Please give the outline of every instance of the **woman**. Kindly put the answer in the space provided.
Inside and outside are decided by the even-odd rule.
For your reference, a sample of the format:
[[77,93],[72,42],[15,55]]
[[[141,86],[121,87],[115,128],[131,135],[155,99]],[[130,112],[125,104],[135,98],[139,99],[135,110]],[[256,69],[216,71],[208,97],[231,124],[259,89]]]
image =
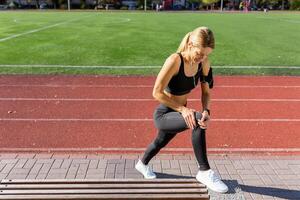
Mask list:
[[[211,189],[218,192],[227,192],[228,188],[221,180],[220,177],[211,170],[207,159],[206,150],[205,132],[210,118],[210,90],[213,86],[212,70],[209,63],[208,56],[214,48],[214,37],[212,31],[206,27],[200,27],[186,34],[181,43],[177,52],[169,56],[166,60],[162,68],[157,77],[153,90],[153,97],[161,103],[156,109],[154,113],[155,126],[158,128],[158,134],[155,140],[148,146],[142,159],[138,161],[135,167],[138,171],[142,173],[146,179],[157,178],[148,165],[149,161],[165,146],[175,137],[177,133],[181,132],[187,129],[192,129],[192,142],[195,155],[198,164],[199,170],[196,176],[196,179]],[[202,105],[203,109],[202,113],[187,107],[187,97],[191,90],[198,84],[199,80],[201,81],[202,97]]]

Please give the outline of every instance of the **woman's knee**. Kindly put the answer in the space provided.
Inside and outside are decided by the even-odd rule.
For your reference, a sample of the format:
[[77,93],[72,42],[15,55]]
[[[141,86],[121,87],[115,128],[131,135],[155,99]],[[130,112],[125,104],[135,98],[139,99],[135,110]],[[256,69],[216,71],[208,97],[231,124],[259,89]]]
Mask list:
[[200,121],[202,117],[202,113],[198,112],[195,112],[194,114],[197,128],[199,126],[198,121],[199,119]]
[[202,117],[202,113],[200,112],[195,112],[195,118],[196,120],[200,120]]

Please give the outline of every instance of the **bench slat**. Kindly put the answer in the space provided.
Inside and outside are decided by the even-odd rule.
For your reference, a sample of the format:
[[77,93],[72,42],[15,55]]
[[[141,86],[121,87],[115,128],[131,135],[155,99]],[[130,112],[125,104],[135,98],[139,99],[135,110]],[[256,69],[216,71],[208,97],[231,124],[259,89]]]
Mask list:
[[24,199],[41,200],[67,200],[65,199],[80,200],[86,199],[93,200],[102,200],[106,199],[121,200],[151,200],[155,199],[174,200],[206,200],[210,199],[208,194],[176,194],[160,194],[156,196],[152,194],[132,194],[129,196],[122,195],[116,194],[110,194],[108,195],[50,195],[52,196],[46,195],[25,195],[19,196],[21,195],[5,195],[1,196],[0,194],[0,199],[5,199],[10,200],[15,199],[19,199],[26,200]]
[[0,184],[0,189],[28,189],[32,188],[47,189],[55,188],[60,189],[64,189],[71,188],[76,189],[74,188],[82,189],[86,188],[87,189],[97,188],[98,189],[109,189],[109,188],[113,189],[124,188],[122,189],[129,188],[158,188],[156,187],[163,188],[204,188],[206,187],[202,184],[198,183],[192,183],[174,184],[170,183],[160,184],[130,184],[123,183],[107,184],[96,184],[98,183],[92,184],[33,184],[30,183],[26,184]]
[[195,179],[127,179],[48,179],[16,179],[10,180],[6,179],[1,181],[0,186],[0,199],[15,200],[20,199],[27,200],[25,199],[56,200],[64,200],[68,199],[77,200],[82,200],[86,199],[93,200],[163,200],[182,200],[209,199],[207,188]]
[[147,183],[172,183],[176,184],[185,183],[197,183],[197,180],[193,178],[189,179],[99,179],[67,179],[69,180],[63,179],[14,179],[12,180],[8,179],[4,179],[0,182],[3,183],[7,184],[14,183],[14,184],[21,183],[37,183],[41,184],[48,183],[62,183],[69,184],[74,183],[78,184],[93,183],[136,183],[140,184]]
[[47,189],[41,189],[35,190],[37,189],[23,190],[0,190],[0,194],[2,195],[11,194],[21,195],[32,194],[81,194],[136,194],[148,194],[146,193],[153,194],[166,194],[171,193],[175,194],[192,193],[204,193],[208,191],[205,189],[196,188],[196,189],[192,188],[192,189],[187,188],[181,189],[182,188],[170,189],[171,188],[165,189],[158,188],[156,189],[75,189],[77,190],[71,189],[60,189],[62,190],[56,189],[51,190]]

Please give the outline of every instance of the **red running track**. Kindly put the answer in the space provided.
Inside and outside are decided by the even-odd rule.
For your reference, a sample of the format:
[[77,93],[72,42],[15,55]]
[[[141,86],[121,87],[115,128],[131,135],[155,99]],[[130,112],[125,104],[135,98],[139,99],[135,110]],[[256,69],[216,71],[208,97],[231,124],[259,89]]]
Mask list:
[[[76,151],[111,152],[142,152],[155,136],[156,132],[152,119],[152,112],[158,104],[151,96],[151,92],[155,77],[97,76],[59,76],[41,75],[29,76],[17,75],[15,76],[0,76],[0,123],[1,127],[0,142],[0,151]],[[229,152],[300,153],[300,77],[273,77],[223,76],[216,78],[215,87],[212,91],[212,119],[207,134],[208,150],[214,152]],[[179,134],[163,151],[170,152],[191,152],[190,130]],[[199,99],[201,94],[198,88],[190,96],[188,106],[200,110],[201,106]]]

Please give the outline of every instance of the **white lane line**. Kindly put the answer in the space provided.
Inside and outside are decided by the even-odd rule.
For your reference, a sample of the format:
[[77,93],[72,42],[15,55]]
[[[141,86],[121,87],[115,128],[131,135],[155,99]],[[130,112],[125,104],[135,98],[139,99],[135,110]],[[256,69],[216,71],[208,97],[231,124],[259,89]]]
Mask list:
[[66,85],[68,84],[64,85],[32,85],[28,84],[30,85],[23,84],[25,85],[12,85],[0,84],[0,87],[60,87],[64,88],[69,87],[73,88],[82,87],[86,87],[91,88],[95,87],[104,88],[153,88],[153,85]]
[[300,69],[300,67],[298,66],[212,66],[212,68],[216,68],[233,69]]
[[[157,101],[151,98],[143,98],[139,99],[135,98],[136,99],[120,98],[0,98],[0,101],[124,101],[128,102],[130,101],[145,102],[150,101],[157,102]],[[211,101],[218,102],[267,102],[300,102],[300,99],[211,99]],[[188,99],[188,102],[196,102],[200,101],[200,99]]]
[[[64,121],[73,122],[151,122],[154,120],[149,118],[141,119],[119,119],[115,118],[91,119],[68,118],[70,119],[64,118],[51,119],[49,118],[0,118],[0,121],[25,121],[44,122],[66,122]],[[300,122],[300,119],[213,119],[210,121],[221,122]]]
[[[20,85],[12,84],[0,84],[0,87],[52,87],[59,88],[57,87],[68,88],[68,87],[75,88],[79,88],[83,87],[92,88],[153,88],[153,85],[73,85],[69,84],[64,85],[50,84],[41,85],[27,84]],[[219,86],[214,86],[214,88],[300,88],[300,85],[292,85],[288,86],[278,85],[267,86],[257,85],[217,85]],[[299,80],[300,82],[300,77]]]
[[[88,66],[80,65],[57,65],[37,64],[30,65],[26,64],[1,64],[0,67],[9,67],[26,68],[30,67],[35,68],[90,68],[109,69],[158,69],[162,67],[162,66],[114,66],[102,66],[86,65]],[[300,66],[213,66],[213,68],[236,69],[299,69],[300,71]]]
[[[300,86],[294,85],[288,86],[278,85],[266,86],[248,85],[218,85],[220,86],[215,86],[215,88],[300,88]],[[300,82],[300,77],[299,80]]]
[[255,17],[259,19],[273,20],[286,22],[293,23],[300,23],[300,20],[286,19],[276,19],[269,17]]
[[300,119],[213,119],[210,121],[225,122],[300,122]]
[[91,68],[108,69],[150,69],[161,68],[161,66],[85,66],[67,65],[48,65],[44,64],[38,65],[11,65],[1,64],[0,67],[10,67],[25,68],[29,67],[36,68]]
[[[211,99],[212,101],[219,102],[245,102],[243,101],[250,102],[300,102],[300,99]],[[199,99],[192,99],[192,101],[199,101]]]
[[79,121],[86,122],[142,122],[153,121],[153,119],[117,119],[58,119],[40,118],[29,119],[25,118],[0,118],[0,121],[36,121],[34,122],[42,121],[53,122],[51,121],[60,122],[70,121],[73,122],[81,122]]
[[[95,15],[90,15],[88,16],[82,17],[66,21],[50,25],[46,26],[36,29],[35,29],[25,32],[18,34],[16,34],[3,38],[0,39],[0,42],[2,42],[15,38],[30,34],[42,31],[48,29],[65,24],[69,24],[67,23],[78,21],[88,17],[94,16]],[[4,65],[0,65],[2,67],[6,66]],[[28,66],[30,66],[29,64]]]
[[[128,152],[141,151],[145,151],[145,148],[0,148],[0,151],[4,152],[5,151],[48,151],[46,152],[61,151],[63,152],[68,151],[119,151]],[[273,153],[280,152],[300,152],[300,148],[206,148],[211,152],[263,152],[275,152]],[[194,152],[192,148],[182,148],[178,147],[180,148],[166,148],[162,149],[162,151],[169,152]]]

